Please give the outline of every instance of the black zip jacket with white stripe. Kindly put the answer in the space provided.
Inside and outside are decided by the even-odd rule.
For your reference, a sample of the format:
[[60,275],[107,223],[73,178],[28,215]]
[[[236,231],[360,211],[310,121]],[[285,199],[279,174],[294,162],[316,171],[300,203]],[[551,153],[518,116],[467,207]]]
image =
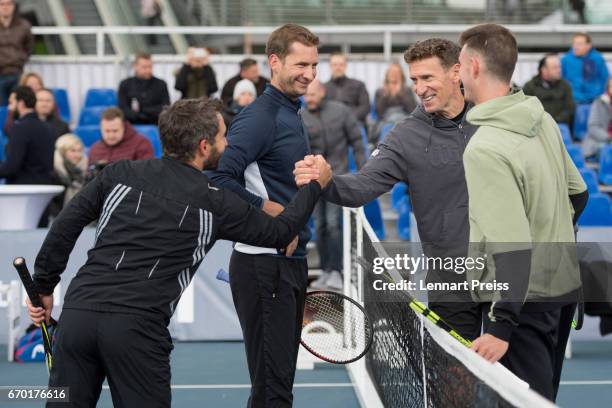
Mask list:
[[64,308],[112,312],[136,313],[164,319],[168,323],[181,296],[207,253],[218,239],[238,241],[260,246],[285,248],[306,223],[321,192],[319,183],[313,182],[301,189],[284,212],[274,218],[255,208],[228,190],[211,186],[206,175],[189,165],[169,158],[152,160],[122,161],[109,165],[74,197],[53,223],[36,259],[34,281],[41,294],[51,294],[66,266],[69,256],[83,228],[93,221],[98,220],[95,245],[88,253],[88,259],[71,282],[64,299]]

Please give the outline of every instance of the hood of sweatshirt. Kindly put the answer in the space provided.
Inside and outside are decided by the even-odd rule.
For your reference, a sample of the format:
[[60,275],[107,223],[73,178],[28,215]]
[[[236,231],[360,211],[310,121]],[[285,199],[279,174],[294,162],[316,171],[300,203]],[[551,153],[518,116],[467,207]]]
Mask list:
[[541,127],[545,110],[537,97],[529,96],[524,95],[523,90],[513,94],[493,99],[476,106],[469,111],[466,118],[469,123],[478,126],[488,126],[501,129],[522,135],[526,137],[535,137]]

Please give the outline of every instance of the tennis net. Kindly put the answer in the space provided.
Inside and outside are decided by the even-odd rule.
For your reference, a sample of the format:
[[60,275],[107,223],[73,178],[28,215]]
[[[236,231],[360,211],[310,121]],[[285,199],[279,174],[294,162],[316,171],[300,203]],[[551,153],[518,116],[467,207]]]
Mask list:
[[[366,357],[348,366],[361,405],[368,408],[385,407],[476,407],[531,407],[546,408],[554,405],[529,389],[528,385],[499,364],[490,364],[427,319],[413,311],[409,306],[413,294],[405,291],[381,291],[369,290],[373,276],[371,266],[375,257],[389,257],[376,237],[362,210],[344,208],[344,276],[352,279],[345,279],[345,294],[361,301],[373,323],[374,331],[374,341]],[[397,271],[390,271],[392,281],[399,282],[402,278]]]

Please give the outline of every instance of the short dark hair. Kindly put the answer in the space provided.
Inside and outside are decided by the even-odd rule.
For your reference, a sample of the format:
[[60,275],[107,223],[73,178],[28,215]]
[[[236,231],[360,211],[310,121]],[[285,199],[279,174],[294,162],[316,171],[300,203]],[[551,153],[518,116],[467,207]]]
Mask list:
[[558,54],[554,53],[549,53],[542,57],[538,64],[538,73],[541,74],[542,68],[546,65],[549,58],[554,57],[558,57]]
[[421,41],[419,41],[412,45],[404,54],[404,60],[409,64],[413,62],[435,57],[439,59],[443,68],[446,70],[459,63],[459,56],[461,49],[457,44],[449,40],[438,38],[432,38]]
[[134,63],[138,62],[138,60],[143,59],[148,60],[152,60],[152,56],[150,53],[144,52],[140,52],[136,54],[134,59]]
[[254,65],[257,65],[257,61],[251,58],[246,58],[240,62],[240,70],[243,70],[249,68]]
[[26,107],[31,109],[35,108],[36,102],[36,96],[33,90],[29,87],[24,85],[20,85],[15,88],[13,92],[15,93],[15,100],[18,102],[23,101]]
[[592,43],[592,39],[590,35],[588,33],[584,32],[576,32],[575,34],[574,32],[573,39],[574,39],[577,37],[583,37],[588,44],[590,44]]
[[273,31],[268,39],[266,47],[266,54],[268,57],[273,54],[278,56],[282,61],[290,52],[290,48],[294,42],[298,42],[304,45],[317,47],[319,44],[319,38],[308,29],[300,25],[290,23],[282,26]]
[[218,115],[221,111],[222,104],[216,99],[200,98],[202,99],[182,99],[164,109],[159,118],[159,128],[164,154],[172,158],[182,161],[188,161],[195,158],[195,153],[201,140],[205,139],[211,144],[215,144],[215,138],[219,130],[219,122]]
[[108,108],[102,112],[101,116],[101,120],[103,120],[110,121],[115,119],[118,118],[123,122],[125,118],[123,113],[119,108],[115,107],[110,107]]
[[460,37],[459,44],[461,47],[465,46],[479,53],[483,58],[489,72],[499,80],[510,83],[516,65],[518,54],[517,42],[513,34],[506,28],[501,25],[490,23],[475,26],[463,32]]

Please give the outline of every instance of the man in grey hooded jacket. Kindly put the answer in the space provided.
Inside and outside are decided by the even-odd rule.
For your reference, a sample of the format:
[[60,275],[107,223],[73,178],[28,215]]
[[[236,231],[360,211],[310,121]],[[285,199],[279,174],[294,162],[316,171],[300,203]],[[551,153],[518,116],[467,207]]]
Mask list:
[[[465,115],[469,107],[462,95],[458,60],[460,49],[454,42],[435,38],[415,43],[405,54],[404,58],[408,64],[413,87],[422,102],[406,119],[395,126],[373,153],[359,173],[334,176],[323,196],[326,200],[343,206],[358,207],[389,191],[397,182],[407,182],[425,257],[466,256],[469,238],[468,197],[462,160],[464,150],[476,127],[465,122]],[[466,338],[475,340],[481,333],[482,315],[480,305],[472,302],[468,291],[457,293],[429,291],[429,307]],[[295,165],[296,184],[302,185],[317,177],[317,170],[310,166],[313,158],[307,157]],[[465,282],[465,276],[446,270],[428,270],[428,281]]]

